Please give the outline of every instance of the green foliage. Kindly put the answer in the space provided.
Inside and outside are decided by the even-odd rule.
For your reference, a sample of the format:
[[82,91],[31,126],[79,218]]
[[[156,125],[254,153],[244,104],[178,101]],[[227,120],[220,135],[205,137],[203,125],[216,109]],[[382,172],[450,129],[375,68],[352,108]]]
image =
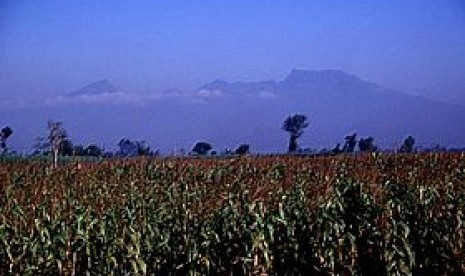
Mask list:
[[345,138],[345,142],[343,147],[342,152],[347,153],[351,153],[355,151],[355,148],[357,144],[357,135],[358,134],[354,133],[351,135],[347,135]]
[[408,136],[403,142],[402,146],[400,147],[399,152],[408,153],[410,153],[414,151],[415,140],[412,136]]
[[309,126],[309,123],[306,116],[301,114],[295,114],[291,116],[288,116],[284,121],[282,127],[283,130],[289,133],[290,137],[288,148],[288,152],[296,152],[298,148],[297,139],[303,134],[305,129]]
[[377,147],[374,144],[374,138],[372,137],[369,137],[365,138],[360,138],[360,140],[358,142],[359,150],[362,152],[373,152],[377,151]]
[[6,140],[13,134],[13,130],[8,126],[4,126],[0,131],[0,150],[1,150],[0,154],[5,154],[7,150]]
[[249,153],[250,145],[248,144],[241,144],[235,149],[234,153],[237,154],[242,155],[247,154]]
[[206,155],[212,148],[211,144],[210,144],[206,142],[197,142],[192,149],[191,152],[198,155]]
[[459,155],[392,156],[378,154],[358,157],[282,157],[260,158],[238,157],[227,159],[137,159],[78,164],[70,163],[53,170],[41,162],[13,162],[0,164],[0,275],[264,275],[445,275],[459,275],[464,273],[465,156]]

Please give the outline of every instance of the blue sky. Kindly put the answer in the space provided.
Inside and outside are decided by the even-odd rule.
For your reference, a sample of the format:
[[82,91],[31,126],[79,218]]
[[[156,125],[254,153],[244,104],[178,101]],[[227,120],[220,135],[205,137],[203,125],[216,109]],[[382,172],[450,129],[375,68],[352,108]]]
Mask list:
[[216,0],[182,1],[178,0],[156,1],[103,0],[99,1],[13,0],[2,0],[0,4],[0,98],[37,97],[66,93],[98,79],[107,78],[121,88],[139,92],[150,92],[173,87],[191,89],[217,78],[229,80],[256,80],[281,79],[293,68],[323,69],[328,68],[342,69],[368,80],[411,93],[447,98],[455,94],[465,93],[465,0],[380,0],[276,1]]

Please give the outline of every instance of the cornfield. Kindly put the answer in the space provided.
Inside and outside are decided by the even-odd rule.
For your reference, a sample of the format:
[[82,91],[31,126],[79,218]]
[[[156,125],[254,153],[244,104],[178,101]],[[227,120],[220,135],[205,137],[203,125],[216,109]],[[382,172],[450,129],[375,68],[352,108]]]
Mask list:
[[21,161],[0,164],[0,275],[385,275],[465,275],[465,217],[465,155],[449,153],[407,154],[376,154],[324,157],[278,156],[263,157],[197,158],[143,158],[82,163],[69,163],[52,170],[45,162]]

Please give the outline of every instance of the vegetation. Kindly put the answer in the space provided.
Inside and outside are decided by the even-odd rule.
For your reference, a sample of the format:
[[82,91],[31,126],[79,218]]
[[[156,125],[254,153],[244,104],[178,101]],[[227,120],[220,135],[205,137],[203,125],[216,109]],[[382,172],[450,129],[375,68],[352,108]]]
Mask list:
[[197,142],[192,149],[191,152],[197,155],[206,155],[211,149],[212,151],[212,145],[207,142]]
[[377,151],[377,147],[374,144],[374,138],[372,137],[368,137],[366,138],[361,138],[358,143],[359,148],[360,152],[373,152]]
[[351,153],[355,151],[355,148],[357,144],[357,135],[355,132],[354,134],[346,136],[345,138],[345,142],[343,147],[342,152],[347,153]]
[[[125,138],[121,139],[117,144],[119,150],[113,151],[107,151],[103,148],[95,144],[90,144],[86,146],[78,145],[74,145],[68,136],[66,131],[63,126],[62,122],[48,121],[48,134],[47,138],[38,137],[33,147],[33,152],[27,156],[53,156],[53,163],[55,168],[59,162],[59,157],[67,156],[70,157],[97,157],[101,158],[122,157],[153,156],[159,156],[161,152],[152,150],[146,141],[135,141]],[[332,149],[325,148],[318,150],[310,148],[300,148],[297,141],[303,134],[309,123],[306,116],[301,113],[286,117],[281,128],[289,133],[288,153],[303,155],[335,155],[351,153],[355,153],[358,144],[358,151],[362,153],[369,152],[377,152],[382,151],[374,142],[374,138],[370,136],[363,138],[357,139],[357,132],[346,136],[343,146],[339,143]],[[246,155],[250,153],[250,144],[241,144],[234,150],[227,148],[221,151],[214,150],[211,144],[206,141],[202,141],[196,143],[188,154],[204,156],[206,155],[217,156]],[[465,148],[452,148],[448,149],[438,144],[431,148],[415,148],[415,138],[408,136],[403,142],[402,146],[395,150],[400,153],[427,152],[465,152]],[[6,141],[13,132],[10,127],[4,127],[0,133],[0,143],[1,155],[5,156],[7,152]],[[186,155],[186,151],[181,148],[179,152],[173,151],[171,155]],[[17,154],[13,151],[8,152],[9,158]]]
[[152,155],[151,149],[150,148],[145,141],[132,141],[128,139],[121,139],[118,144],[119,150],[117,154],[118,155],[124,157],[145,156]]
[[13,130],[8,126],[6,126],[2,128],[0,132],[0,145],[1,155],[5,154],[7,150],[7,146],[6,142],[9,137],[13,134]]
[[408,136],[404,141],[400,149],[399,148],[399,152],[408,153],[410,153],[414,151],[414,148],[415,140],[412,136]]
[[242,144],[240,145],[235,149],[234,153],[240,155],[248,154],[249,153],[250,145],[248,144]]
[[374,275],[459,275],[465,274],[465,213],[465,155],[457,153],[403,154],[367,154],[312,157],[292,156],[208,158],[146,158],[118,159],[93,163],[69,163],[52,170],[47,163],[23,160],[0,164],[0,275],[249,275],[253,274],[288,275],[346,275],[351,274]]
[[48,129],[49,133],[48,138],[49,144],[51,148],[51,152],[53,153],[53,161],[54,167],[57,167],[59,154],[63,152],[64,147],[67,143],[66,142],[68,138],[68,136],[67,132],[64,128],[62,122],[58,122],[50,121],[48,123]]
[[297,139],[304,133],[304,129],[308,127],[309,124],[305,115],[300,114],[296,114],[286,118],[283,124],[282,129],[289,133],[290,137],[289,139],[288,152],[297,152],[298,148]]

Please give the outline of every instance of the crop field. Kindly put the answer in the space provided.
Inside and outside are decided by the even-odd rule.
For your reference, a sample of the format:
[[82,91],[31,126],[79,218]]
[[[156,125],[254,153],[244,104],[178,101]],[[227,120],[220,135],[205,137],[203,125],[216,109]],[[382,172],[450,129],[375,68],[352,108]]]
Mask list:
[[94,162],[71,162],[52,170],[46,162],[23,160],[0,163],[0,275],[355,275],[465,275],[465,154],[455,153],[395,154],[375,153],[362,155],[319,156],[288,156],[208,158],[145,158],[119,159]]

